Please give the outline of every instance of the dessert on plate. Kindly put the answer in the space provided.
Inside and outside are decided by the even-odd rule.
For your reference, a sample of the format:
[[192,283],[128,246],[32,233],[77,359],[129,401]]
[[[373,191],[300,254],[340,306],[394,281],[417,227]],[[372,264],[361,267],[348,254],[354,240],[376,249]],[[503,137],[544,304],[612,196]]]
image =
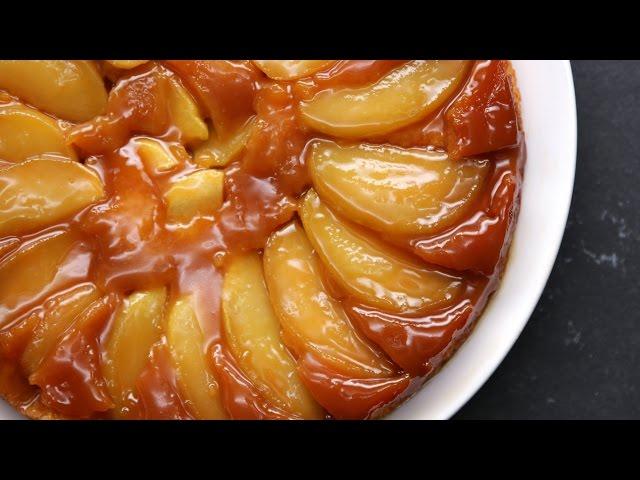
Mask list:
[[79,61],[0,61],[0,395],[21,413],[31,418],[152,419],[360,419],[381,417],[416,392],[437,371],[467,337],[499,282],[517,217],[525,148],[519,117],[516,80],[508,60],[429,60]]

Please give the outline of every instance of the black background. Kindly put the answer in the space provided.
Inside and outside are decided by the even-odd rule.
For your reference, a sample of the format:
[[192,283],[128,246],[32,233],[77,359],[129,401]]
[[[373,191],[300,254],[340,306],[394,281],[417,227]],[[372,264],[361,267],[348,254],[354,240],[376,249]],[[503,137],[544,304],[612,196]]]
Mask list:
[[640,152],[640,61],[572,61],[578,113],[578,149],[574,193],[567,227],[558,258],[543,294],[525,330],[505,360],[486,384],[454,418],[461,419],[617,419],[640,418],[640,302],[639,293],[640,253],[636,247],[640,238],[640,169],[638,165]]

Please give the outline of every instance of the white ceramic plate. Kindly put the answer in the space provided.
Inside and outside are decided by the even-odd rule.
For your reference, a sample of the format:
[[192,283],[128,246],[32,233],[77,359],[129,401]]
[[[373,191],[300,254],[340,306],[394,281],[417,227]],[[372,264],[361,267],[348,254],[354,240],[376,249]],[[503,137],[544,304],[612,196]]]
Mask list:
[[[522,331],[542,292],[552,268],[562,239],[572,195],[577,147],[577,124],[573,81],[569,61],[513,61],[521,94],[522,114],[527,146],[527,153],[520,213],[508,263],[501,283],[471,335],[438,374],[411,399],[386,418],[394,419],[446,419],[452,416],[484,383],[502,361]],[[23,418],[4,402],[0,400],[0,419],[14,419]]]

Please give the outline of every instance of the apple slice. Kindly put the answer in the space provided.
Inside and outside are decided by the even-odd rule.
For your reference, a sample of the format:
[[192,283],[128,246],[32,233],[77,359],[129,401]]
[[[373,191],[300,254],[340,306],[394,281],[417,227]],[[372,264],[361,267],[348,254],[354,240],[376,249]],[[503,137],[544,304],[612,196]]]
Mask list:
[[261,128],[262,122],[258,122],[254,115],[248,122],[229,137],[222,139],[213,131],[208,140],[196,149],[194,156],[194,161],[200,166],[205,168],[218,167],[225,167],[239,155],[245,147],[254,129],[255,128]]
[[336,61],[334,60],[253,60],[254,64],[270,78],[276,80],[293,80],[311,75],[323,69],[328,67]]
[[205,348],[204,337],[196,313],[192,297],[188,296],[179,297],[172,305],[168,314],[167,338],[179,385],[188,407],[197,418],[204,419],[222,419],[227,417],[221,402],[217,384],[205,358]]
[[135,68],[148,62],[148,60],[106,60],[107,63],[116,68],[129,70]]
[[223,199],[224,173],[216,170],[202,170],[190,174],[176,181],[165,194],[165,200],[167,207],[167,217],[170,222],[188,223],[196,216],[214,215],[221,206]]
[[98,175],[80,163],[55,157],[40,157],[14,165],[0,172],[0,236],[14,235],[31,231],[59,222],[104,197],[104,191],[102,182]]
[[208,128],[203,119],[197,104],[191,95],[176,78],[170,76],[168,86],[168,107],[172,121],[180,131],[182,136],[182,140],[185,144],[189,145],[206,140],[209,136]]
[[300,215],[306,232],[315,250],[332,276],[343,290],[363,303],[389,311],[401,313],[421,311],[450,303],[458,296],[463,285],[461,276],[453,276],[427,266],[417,259],[378,240],[358,227],[349,225],[341,220],[321,202],[315,191],[311,188],[302,201]]
[[320,264],[302,228],[296,220],[271,235],[265,248],[264,255],[265,276],[272,304],[282,326],[284,342],[300,357],[307,351],[313,352],[335,368],[343,372],[359,377],[390,376],[394,374],[393,366],[380,354],[369,345],[353,328],[340,304],[329,296],[321,281]]
[[136,292],[132,294],[126,299],[116,315],[112,329],[105,346],[104,357],[104,373],[111,396],[115,404],[114,415],[118,417],[126,416],[130,411],[129,398],[135,390],[136,381],[148,362],[152,346],[161,339],[165,304],[167,295],[165,286],[151,290]]
[[418,149],[403,149],[398,147],[362,144],[355,146],[341,146],[329,141],[316,141],[309,147],[308,162],[313,184],[322,199],[337,211],[349,219],[379,231],[390,234],[423,235],[443,230],[460,220],[467,213],[483,188],[490,166],[487,160],[462,159],[454,161],[448,158],[446,154]]
[[170,352],[165,342],[158,342],[151,348],[149,361],[140,374],[135,384],[139,397],[139,401],[132,410],[131,414],[128,418],[155,420],[180,420],[193,419],[193,417],[187,410],[180,395]]
[[77,286],[53,298],[45,303],[42,319],[34,331],[33,337],[23,353],[21,362],[24,369],[29,376],[36,371],[43,360],[59,342],[64,334],[73,324],[77,316],[87,307],[99,298],[99,291],[94,284],[89,283]]
[[181,163],[179,158],[184,159],[188,158],[188,153],[181,145],[177,147],[174,145],[170,148],[158,139],[141,137],[134,140],[137,146],[137,153],[142,160],[147,170],[152,173],[156,174],[172,170],[177,167]]
[[110,317],[117,301],[117,296],[111,293],[93,302],[77,316],[72,325],[44,360],[37,370],[29,378],[29,382],[40,387],[40,397],[44,404],[68,418],[90,418],[97,412],[106,412],[115,406],[110,397],[101,371],[99,338],[105,324]]
[[410,387],[410,376],[406,374],[399,374],[393,377],[367,378],[357,378],[337,372],[310,353],[306,353],[299,361],[299,368],[300,376],[319,403],[336,419],[356,419],[375,418],[388,409],[393,401],[406,390]]
[[210,364],[219,382],[222,401],[226,411],[231,419],[250,420],[276,420],[303,419],[301,415],[293,413],[280,407],[269,399],[263,393],[243,371],[227,346],[220,343],[215,343],[210,350],[209,357]]
[[86,278],[91,261],[91,254],[84,243],[79,241],[78,237],[69,232],[56,231],[25,245],[0,262],[0,327],[12,319],[12,315],[25,309],[34,307],[40,303],[48,296],[63,288],[70,286]]
[[325,134],[343,138],[357,138],[368,137],[387,133],[424,118],[442,105],[458,87],[466,76],[471,62],[455,60],[416,60],[407,63],[391,72],[375,83],[364,87],[335,90],[328,90],[318,93],[311,101],[301,103],[302,118],[309,126]]
[[296,372],[296,365],[280,339],[280,325],[271,305],[264,280],[262,262],[257,252],[232,258],[225,276],[223,290],[223,308],[225,336],[232,353],[242,369],[265,396],[281,408],[306,418],[323,418],[323,412],[301,382]]
[[21,105],[13,104],[0,106],[0,160],[18,163],[30,157],[46,153],[59,154],[75,161],[76,155],[73,149],[66,144],[64,133],[56,121],[34,109]]
[[47,112],[63,119],[75,122],[81,122],[103,113],[106,107],[107,93],[104,83],[94,63],[90,61],[50,60],[0,60],[0,88]]

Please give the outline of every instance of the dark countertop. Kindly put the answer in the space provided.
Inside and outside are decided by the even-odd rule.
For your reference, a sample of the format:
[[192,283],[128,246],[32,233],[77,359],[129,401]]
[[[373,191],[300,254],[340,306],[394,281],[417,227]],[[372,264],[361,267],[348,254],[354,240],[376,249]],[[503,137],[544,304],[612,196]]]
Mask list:
[[568,224],[558,258],[543,294],[525,330],[505,360],[486,384],[457,415],[456,419],[609,419],[640,418],[640,251],[637,247],[640,233],[640,61],[573,61],[572,65],[577,99],[579,139],[575,185]]

